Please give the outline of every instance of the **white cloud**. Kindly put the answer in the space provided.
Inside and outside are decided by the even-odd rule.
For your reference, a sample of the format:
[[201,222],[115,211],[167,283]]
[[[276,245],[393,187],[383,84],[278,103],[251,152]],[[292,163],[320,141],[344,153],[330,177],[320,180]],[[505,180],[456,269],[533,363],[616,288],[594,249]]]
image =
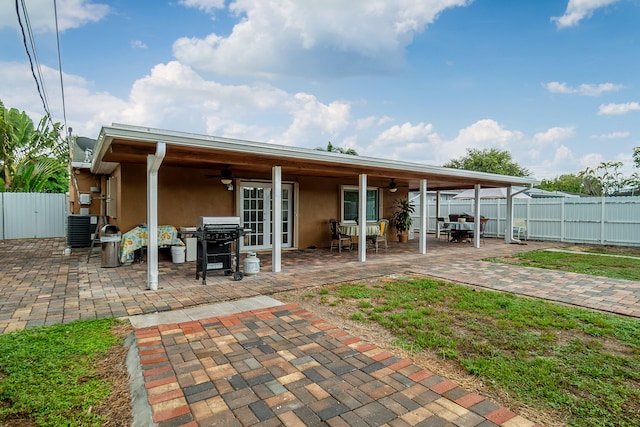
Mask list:
[[[97,22],[102,19],[109,13],[110,9],[108,5],[94,2],[87,0],[58,0],[57,5],[58,27],[60,31],[64,31],[68,29],[77,28],[91,22]],[[48,32],[55,31],[56,27],[54,8],[52,0],[31,0],[26,2],[29,21],[34,32]],[[18,29],[18,22],[16,18],[15,3],[14,1],[5,0],[0,3],[0,28],[7,27]],[[23,20],[22,8],[20,9]]]
[[[345,102],[335,101],[329,104],[323,104],[319,102],[315,96],[304,93],[297,93],[288,103],[291,116],[294,118],[291,124],[281,137],[275,140],[270,141],[282,144],[300,146],[311,148],[323,145],[324,139],[331,140],[333,136],[346,128],[349,123],[350,109],[350,105]],[[309,141],[309,135],[317,135],[317,139]],[[323,139],[322,136],[328,136]]]
[[527,165],[525,166],[530,169],[538,179],[550,179],[566,173],[576,173],[576,170],[571,170],[574,165],[574,156],[572,150],[565,145],[562,144],[556,147],[552,157],[544,158],[538,163]]
[[591,17],[591,16],[595,10],[605,7],[620,0],[569,0],[565,13],[559,17],[551,17],[551,21],[555,22],[558,29],[560,29],[568,27],[577,26],[581,20]]
[[362,154],[370,156],[398,159],[435,165],[441,165],[452,159],[464,156],[468,148],[476,148],[480,149],[489,148],[508,149],[522,140],[523,136],[521,132],[504,129],[499,123],[490,119],[484,119],[476,122],[460,130],[454,139],[444,139],[434,131],[433,124],[420,123],[415,125],[408,122],[401,125],[395,125],[380,133]]
[[613,103],[600,105],[598,115],[620,115],[628,113],[632,111],[636,111],[640,110],[640,103],[636,102],[627,102],[629,103],[617,104]]
[[[128,99],[123,100],[106,93],[92,92],[92,83],[78,76],[64,74],[67,115],[76,135],[96,137],[101,127],[115,122],[152,127],[293,145],[312,148],[325,144],[351,125],[350,104],[340,101],[324,104],[312,95],[304,93],[292,94],[266,84],[240,85],[226,85],[204,79],[191,68],[175,61],[155,66],[148,76],[135,81]],[[25,110],[36,121],[44,114],[27,63],[0,63],[3,73],[0,89],[5,106]],[[48,89],[50,106],[55,121],[62,121],[61,103],[58,89],[59,75],[55,69],[43,66],[43,73]]]
[[571,127],[567,128],[557,127],[553,127],[544,132],[536,133],[533,137],[533,143],[537,145],[541,144],[544,145],[551,143],[555,143],[566,139],[575,136],[575,129]]
[[376,116],[370,116],[365,118],[357,120],[356,125],[356,130],[366,130],[377,126],[381,126],[394,120],[391,117],[387,116],[380,117]]
[[478,121],[470,126],[459,131],[458,135],[452,142],[460,148],[475,147],[475,148],[484,147],[500,148],[501,149],[507,148],[510,144],[519,140],[524,136],[520,131],[510,131],[504,128],[497,122],[491,119],[484,119]]
[[183,6],[195,8],[204,11],[208,13],[212,13],[216,9],[220,9],[224,8],[224,0],[179,0],[179,4],[183,5]]
[[625,138],[631,135],[629,131],[625,131],[623,132],[614,132],[607,134],[592,135],[591,138],[594,139],[618,139]]
[[147,45],[143,42],[140,40],[133,40],[131,43],[131,47],[135,49],[147,49]]
[[588,167],[593,168],[597,167],[601,163],[605,161],[605,158],[599,153],[590,153],[583,156],[578,160],[581,166],[580,170],[583,170]]
[[394,125],[384,130],[374,137],[373,142],[367,144],[358,152],[363,155],[389,159],[397,159],[408,160],[418,162],[432,162],[433,148],[437,141],[437,135],[433,131],[433,125],[429,123],[419,123],[415,125],[409,122],[406,122],[400,125]]
[[[175,58],[195,68],[223,74],[268,75],[284,74],[307,75],[349,75],[378,72],[403,65],[404,49],[411,43],[413,36],[435,21],[440,13],[449,8],[468,5],[472,0],[441,0],[437,2],[418,2],[407,0],[400,1],[390,0],[345,2],[336,0],[320,2],[303,2],[291,0],[276,0],[268,2],[260,0],[239,0],[229,4],[229,10],[240,18],[228,38],[214,33],[204,38],[180,38],[173,45]],[[201,5],[210,4],[201,0],[189,2]]]
[[[101,126],[126,119],[121,112],[127,108],[127,103],[106,93],[96,93],[91,91],[91,83],[78,76],[63,73],[65,85],[66,114],[68,118],[68,126],[73,128],[73,133],[84,136],[96,137]],[[9,108],[13,107],[25,111],[36,123],[44,114],[44,110],[28,65],[27,63],[5,62],[0,62],[0,67],[3,71],[3,78],[0,82],[0,91],[3,103]],[[42,73],[48,96],[48,104],[55,122],[63,122],[62,104],[59,83],[60,76],[58,70],[42,65]]]
[[543,85],[550,93],[569,94],[574,94],[584,96],[598,96],[605,92],[617,91],[623,88],[622,85],[610,83],[605,83],[596,85],[592,84],[582,84],[577,87],[569,87],[566,83],[554,82],[550,82]]

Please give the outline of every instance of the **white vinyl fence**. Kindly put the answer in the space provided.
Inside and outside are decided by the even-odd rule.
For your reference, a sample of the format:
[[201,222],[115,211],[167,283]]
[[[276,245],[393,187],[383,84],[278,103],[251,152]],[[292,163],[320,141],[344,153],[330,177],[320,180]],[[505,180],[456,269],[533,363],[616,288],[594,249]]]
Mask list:
[[68,203],[66,194],[36,193],[0,193],[0,239],[41,238],[66,237],[66,223]]
[[[580,198],[550,198],[514,199],[514,219],[526,219],[527,238],[534,240],[627,246],[640,246],[640,197],[582,197]],[[506,226],[506,199],[483,199],[480,205],[480,214],[489,219],[485,227],[485,236],[504,237]],[[441,202],[439,215],[435,211],[435,201],[429,200],[427,204],[428,216],[428,232],[436,232],[436,217],[448,218],[449,214],[473,213],[473,200],[450,200]],[[419,206],[414,218],[414,224],[419,224]]]

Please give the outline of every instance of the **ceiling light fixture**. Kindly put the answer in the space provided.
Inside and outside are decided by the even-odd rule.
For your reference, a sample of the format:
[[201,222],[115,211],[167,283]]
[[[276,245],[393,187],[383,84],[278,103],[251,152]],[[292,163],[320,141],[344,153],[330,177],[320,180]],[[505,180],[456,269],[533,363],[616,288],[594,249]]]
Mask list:
[[228,165],[225,165],[225,167],[222,171],[222,174],[221,183],[226,186],[229,187],[233,182],[232,174],[230,170]]
[[398,191],[397,185],[394,178],[392,178],[388,188],[391,193],[394,193]]

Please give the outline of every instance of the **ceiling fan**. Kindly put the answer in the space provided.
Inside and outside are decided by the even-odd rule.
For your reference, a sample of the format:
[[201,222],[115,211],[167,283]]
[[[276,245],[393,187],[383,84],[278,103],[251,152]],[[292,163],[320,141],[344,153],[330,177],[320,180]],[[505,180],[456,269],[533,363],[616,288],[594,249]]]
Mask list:
[[387,187],[381,187],[384,188],[388,188],[391,193],[393,193],[397,192],[398,188],[396,182],[395,183],[395,178],[391,178],[391,181]]
[[233,176],[228,164],[225,164],[223,170],[222,170],[220,175],[205,175],[206,177],[211,178],[220,178],[220,182],[227,187],[227,190],[232,191],[233,189]]

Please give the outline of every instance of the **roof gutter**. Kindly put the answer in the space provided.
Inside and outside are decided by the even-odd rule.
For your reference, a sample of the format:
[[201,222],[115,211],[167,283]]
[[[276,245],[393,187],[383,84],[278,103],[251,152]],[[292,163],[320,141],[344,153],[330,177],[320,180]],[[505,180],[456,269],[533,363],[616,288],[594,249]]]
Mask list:
[[151,142],[162,140],[172,144],[194,147],[215,149],[223,151],[248,153],[274,157],[280,157],[303,160],[334,163],[352,167],[357,166],[365,168],[378,168],[413,173],[420,175],[430,175],[481,180],[492,180],[507,185],[519,185],[532,186],[538,183],[537,179],[526,177],[515,177],[497,174],[439,167],[410,162],[406,162],[328,152],[305,148],[293,147],[273,144],[171,131],[119,124],[114,124],[109,127],[103,127],[97,141],[92,171],[99,170],[99,162],[104,156],[113,138],[120,138]]

